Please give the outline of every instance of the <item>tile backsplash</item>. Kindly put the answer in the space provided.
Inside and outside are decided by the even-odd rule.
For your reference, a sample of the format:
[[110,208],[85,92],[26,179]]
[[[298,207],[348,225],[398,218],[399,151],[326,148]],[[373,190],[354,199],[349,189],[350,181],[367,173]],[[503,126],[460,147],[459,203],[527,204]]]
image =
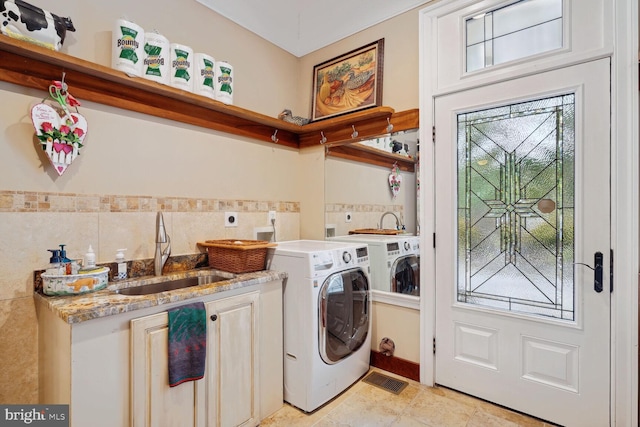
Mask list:
[[[392,212],[397,215],[401,223],[404,223],[404,206],[401,204],[391,204],[387,205],[375,204],[355,204],[333,203],[327,203],[325,206],[325,220],[327,236],[338,236],[347,235],[350,230],[376,228],[380,228],[380,217],[386,212]],[[385,218],[382,228],[395,228],[395,220],[392,216]],[[347,212],[351,215],[347,223],[346,216]]]
[[[65,244],[68,258],[82,258],[91,244],[96,254],[96,263],[114,262],[117,249],[126,248],[125,256],[127,260],[153,259],[155,250],[155,224],[157,211],[162,211],[167,232],[171,238],[171,256],[205,253],[196,243],[209,239],[256,239],[256,229],[263,230],[271,225],[268,221],[268,210],[277,211],[276,234],[278,240],[290,240],[299,238],[299,202],[240,200],[227,200],[179,197],[93,195],[84,194],[1,191],[0,196],[0,234],[3,244],[0,248],[0,268],[4,273],[0,279],[0,300],[28,296],[33,292],[33,271],[45,268],[51,255],[46,249],[56,249],[61,244]],[[228,211],[238,212],[237,226],[224,227],[224,213]]]
[[[171,256],[179,259],[184,255],[205,255],[206,251],[198,247],[197,242],[209,239],[256,239],[256,229],[263,230],[271,225],[268,221],[268,210],[277,211],[276,232],[278,241],[298,239],[300,231],[300,203],[285,201],[231,200],[180,197],[108,195],[44,192],[0,191],[0,331],[0,365],[4,366],[0,375],[0,403],[37,403],[38,393],[37,360],[37,315],[33,301],[34,283],[34,271],[44,269],[49,262],[50,253],[46,249],[56,249],[61,244],[65,244],[68,258],[82,258],[91,244],[96,254],[96,262],[102,264],[114,262],[117,249],[126,248],[125,256],[132,270],[136,260],[150,260],[154,257],[156,212],[162,211],[167,232],[171,239]],[[223,214],[228,211],[238,212],[237,227],[225,227]]]
[[159,210],[166,212],[222,212],[231,210],[243,212],[266,212],[273,210],[280,212],[300,213],[299,202],[256,201],[250,200],[229,200],[176,197],[97,195],[86,194],[10,191],[0,191],[0,212],[155,212]]

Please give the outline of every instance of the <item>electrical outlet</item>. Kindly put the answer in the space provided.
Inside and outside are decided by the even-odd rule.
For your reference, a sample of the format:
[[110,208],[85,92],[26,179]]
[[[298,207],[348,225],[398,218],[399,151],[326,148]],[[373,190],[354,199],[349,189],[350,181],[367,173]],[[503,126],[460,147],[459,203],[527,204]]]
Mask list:
[[276,220],[276,211],[274,210],[270,210],[272,211],[268,211],[268,223],[270,224],[274,221]]
[[345,215],[345,222],[349,223],[349,221],[350,223],[352,219],[352,215],[351,212],[346,212]]
[[238,225],[238,216],[237,212],[225,212],[225,227],[237,227]]

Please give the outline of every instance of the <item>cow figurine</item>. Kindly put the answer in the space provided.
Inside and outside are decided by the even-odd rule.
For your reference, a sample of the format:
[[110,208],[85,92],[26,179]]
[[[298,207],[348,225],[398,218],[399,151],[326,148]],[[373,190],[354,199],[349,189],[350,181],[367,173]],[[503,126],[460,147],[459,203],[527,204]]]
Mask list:
[[66,31],[76,31],[70,18],[63,18],[21,0],[0,0],[0,32],[10,37],[19,39],[34,43],[57,51],[60,50],[65,39]]
[[393,153],[405,156],[409,156],[409,149],[408,144],[404,144],[395,140],[391,142],[392,152]]

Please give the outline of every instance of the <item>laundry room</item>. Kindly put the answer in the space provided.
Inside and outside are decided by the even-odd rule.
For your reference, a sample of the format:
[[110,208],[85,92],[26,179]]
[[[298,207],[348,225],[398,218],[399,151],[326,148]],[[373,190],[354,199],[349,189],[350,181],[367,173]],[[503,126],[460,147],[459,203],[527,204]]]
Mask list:
[[[95,251],[97,265],[113,262],[118,249],[125,248],[126,261],[154,259],[156,211],[162,211],[167,232],[171,237],[171,257],[203,253],[197,242],[203,239],[253,239],[257,229],[269,228],[268,211],[276,211],[275,229],[277,241],[324,237],[324,199],[315,213],[317,194],[324,194],[324,156],[319,143],[305,154],[287,143],[287,132],[279,132],[274,143],[271,128],[263,138],[227,132],[228,127],[211,129],[203,120],[189,120],[189,111],[166,112],[135,108],[134,91],[122,91],[115,81],[109,91],[123,98],[91,95],[91,88],[83,89],[78,72],[90,72],[91,64],[111,68],[113,23],[125,16],[150,32],[155,30],[169,39],[233,64],[234,72],[233,108],[239,108],[274,118],[286,107],[295,114],[310,117],[311,70],[316,64],[384,38],[384,82],[381,107],[393,111],[408,111],[418,107],[417,7],[321,49],[295,56],[195,1],[177,6],[174,2],[154,3],[153,9],[142,3],[54,2],[31,2],[54,14],[71,18],[76,31],[67,31],[60,53],[85,62],[67,68],[50,65],[55,72],[24,85],[21,72],[5,62],[0,85],[3,101],[0,122],[3,133],[0,143],[11,158],[2,172],[1,223],[3,240],[11,249],[2,259],[2,333],[6,380],[0,384],[0,402],[35,403],[39,401],[37,314],[33,299],[33,273],[49,262],[48,249],[65,243],[69,258],[82,258],[90,244]],[[29,109],[48,96],[45,86],[54,80],[63,81],[80,104],[77,108],[89,125],[80,156],[59,176],[35,142]],[[3,34],[3,55],[28,53],[29,48],[8,46],[15,40]],[[226,212],[237,212],[235,227],[225,227]],[[384,132],[389,116],[384,109],[379,122]],[[313,223],[315,215],[322,218],[316,233]],[[356,127],[364,135],[374,133],[365,127]],[[179,8],[174,14],[156,12]]]
[[[425,97],[457,93],[464,85],[487,86],[515,80],[517,73],[506,67],[504,82],[485,70],[473,70],[461,77],[435,68],[441,63],[462,73],[462,65],[435,53],[435,42],[464,32],[434,27],[440,4],[466,6],[470,27],[478,12],[513,3],[560,2],[566,41],[579,20],[599,29],[591,36],[602,44],[590,49],[580,42],[537,55],[547,71],[611,58],[613,81],[639,81],[622,62],[637,45],[638,22],[626,22],[624,17],[637,12],[637,3],[623,0],[615,11],[602,0],[588,0],[604,11],[601,18],[571,12],[571,0],[524,0],[520,2],[404,0],[385,5],[333,1],[306,6],[294,1],[255,2],[243,11],[240,3],[215,0],[155,1],[0,0],[0,147],[5,161],[0,172],[0,359],[0,405],[25,408],[48,404],[70,408],[71,425],[176,425],[205,419],[218,425],[286,425],[290,422],[366,423],[378,418],[385,425],[456,422],[479,425],[508,421],[544,427],[546,420],[566,419],[520,408],[482,395],[483,387],[469,381],[462,388],[441,384],[436,375],[435,247],[445,240],[435,229],[435,187],[451,180],[434,181],[435,114]],[[605,272],[598,284],[625,283],[637,280],[637,228],[637,197],[625,183],[637,183],[638,165],[621,165],[638,153],[624,142],[637,138],[638,121],[612,115],[618,134],[611,136],[611,164],[611,194],[630,201],[609,206],[607,223],[624,225],[630,234],[612,226],[611,246],[539,262],[558,267],[553,274],[586,265],[575,273],[592,287],[594,270]],[[637,290],[622,286],[607,299],[610,372],[596,380],[610,385],[605,415],[620,425],[637,425],[638,392],[637,343],[637,319]],[[491,206],[483,213],[502,238],[508,272],[520,268],[540,277],[535,267],[523,267],[518,246],[524,238],[546,247],[544,256],[570,244],[546,242],[574,233],[532,232],[534,221],[555,225],[562,208],[554,189],[514,202],[498,190],[482,200],[469,195],[469,204]],[[180,385],[166,383],[169,311],[195,298],[208,327],[206,370]],[[492,323],[473,329],[460,319],[450,321],[474,349],[451,361],[498,373]],[[140,54],[152,68],[164,62],[153,54],[152,38],[185,55],[166,62],[179,69],[192,59],[204,64],[177,83],[128,68]],[[525,361],[549,357],[549,366],[577,375],[577,361],[561,362],[559,347],[575,354],[579,344],[563,344],[547,354],[550,341],[533,335],[522,347]],[[229,243],[235,255],[257,240],[261,266],[249,270],[213,266],[214,250]],[[564,108],[574,91],[579,119],[583,83],[567,82],[539,93],[566,97],[556,103]],[[74,285],[51,291],[47,275],[62,276],[65,258],[71,275],[89,274]],[[637,108],[637,93],[627,100],[616,82],[609,112]],[[582,330],[582,316],[560,307],[561,319],[541,322]],[[576,382],[561,383],[522,373],[524,383],[542,383],[573,396]],[[457,230],[473,220],[462,214],[446,229],[451,241],[465,242]],[[393,392],[365,380],[373,372],[400,386]],[[468,150],[468,171],[487,165],[477,151]],[[464,277],[466,265],[464,257],[447,259],[446,265]],[[198,92],[194,81],[213,73],[217,63],[219,75]],[[526,59],[515,58],[515,67],[529,78]],[[473,250],[470,245],[446,248],[449,254]],[[107,283],[91,282],[97,271],[106,272]],[[146,355],[161,348],[161,364]],[[487,180],[509,181],[505,171]],[[203,396],[213,393],[224,397],[205,402]],[[533,298],[535,310],[550,303]],[[517,95],[516,102],[530,102],[529,95]],[[441,345],[458,350],[459,340]],[[573,122],[569,114],[555,123]],[[479,296],[467,289],[470,302]],[[452,103],[450,113],[464,110]],[[439,72],[441,80],[426,78]]]

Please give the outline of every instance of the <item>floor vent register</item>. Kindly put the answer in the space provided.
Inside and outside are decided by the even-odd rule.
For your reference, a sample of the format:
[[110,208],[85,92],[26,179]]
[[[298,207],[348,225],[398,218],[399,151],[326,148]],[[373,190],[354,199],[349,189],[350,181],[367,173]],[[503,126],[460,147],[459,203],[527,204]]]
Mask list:
[[370,384],[396,394],[400,394],[404,388],[408,385],[408,382],[402,381],[377,372],[373,372],[363,379],[363,382]]

